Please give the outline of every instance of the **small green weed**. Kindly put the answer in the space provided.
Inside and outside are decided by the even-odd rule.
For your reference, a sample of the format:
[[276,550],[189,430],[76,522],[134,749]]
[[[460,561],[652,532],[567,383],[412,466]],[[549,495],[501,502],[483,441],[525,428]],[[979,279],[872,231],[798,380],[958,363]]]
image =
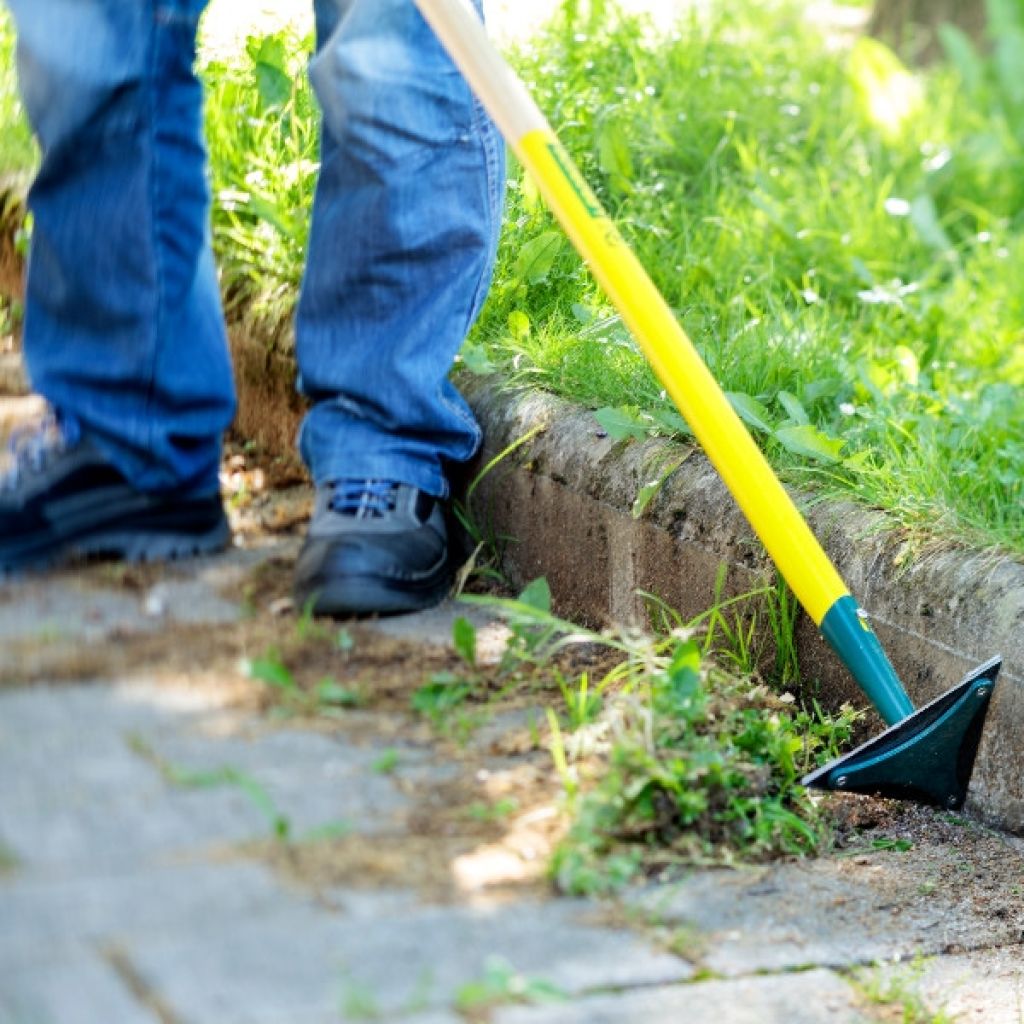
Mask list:
[[[331,677],[324,677],[309,688],[303,687],[282,660],[277,648],[269,648],[261,657],[246,660],[243,667],[246,675],[250,678],[263,683],[273,690],[278,701],[277,710],[288,716],[305,716],[318,715],[333,717],[344,714],[344,710],[359,706],[364,701],[360,693],[339,683]],[[341,635],[348,636],[343,630]]]
[[518,972],[504,958],[492,957],[487,960],[482,978],[465,984],[458,989],[455,999],[455,1007],[460,1012],[469,1015],[479,1015],[488,1010],[503,1005],[518,1003],[531,1004],[561,1002],[567,998],[566,994],[555,985],[547,981],[528,977]]
[[411,697],[411,705],[414,710],[428,717],[435,726],[439,726],[450,712],[464,703],[470,696],[474,688],[459,676],[448,672],[440,672],[432,675],[427,682],[416,690]]
[[887,837],[876,837],[861,845],[853,844],[842,851],[838,856],[844,858],[859,856],[874,852],[888,852],[903,853],[914,849],[914,843],[910,840]]
[[379,1021],[385,1019],[376,995],[368,986],[348,980],[345,984],[340,1007],[344,1019],[355,1021]]
[[665,632],[675,629],[700,629],[702,637],[702,653],[713,658],[718,664],[740,675],[764,677],[775,691],[804,688],[796,643],[795,631],[801,611],[794,595],[783,579],[777,575],[773,582],[730,597],[725,597],[727,567],[723,562],[717,573],[713,603],[707,611],[688,622],[653,594],[642,593],[651,619]]
[[[519,450],[543,432],[544,426],[539,424],[515,440],[487,462],[468,485],[464,495],[453,500],[452,513],[474,546],[472,553],[459,573],[454,590],[457,595],[461,594],[470,578],[502,580],[499,569],[504,545],[508,538],[498,536],[491,527],[487,518],[474,500],[481,483],[497,468]],[[460,650],[457,636],[455,649]]]
[[568,728],[573,731],[594,723],[599,717],[604,705],[602,694],[593,690],[590,685],[589,673],[585,671],[581,673],[577,682],[573,684],[568,681],[560,670],[553,667],[551,671],[562,695],[567,714]]
[[461,745],[467,741],[484,720],[486,713],[484,705],[476,700],[469,706],[470,699],[481,697],[484,692],[484,681],[475,671],[467,678],[448,671],[432,673],[426,682],[413,693],[410,702],[412,709],[426,717],[437,732]]
[[371,769],[374,773],[382,775],[389,775],[394,773],[398,768],[400,761],[400,756],[398,751],[393,748],[389,748],[377,756],[371,765]]
[[504,797],[490,803],[480,801],[470,804],[466,810],[467,815],[474,820],[483,823],[490,823],[503,821],[515,813],[519,808],[519,803],[514,797]]
[[126,738],[131,750],[155,767],[168,784],[177,787],[191,789],[203,789],[227,786],[237,787],[244,793],[267,819],[275,839],[283,842],[288,841],[292,833],[291,821],[280,812],[266,789],[255,779],[231,766],[197,770],[173,764],[162,757],[140,735],[132,734]]
[[[830,827],[814,800],[798,783],[804,773],[836,754],[849,738],[856,715],[850,708],[828,717],[814,704],[802,708],[791,695],[776,696],[766,687],[717,669],[705,658],[706,639],[677,623],[667,634],[651,636],[629,632],[593,632],[552,615],[547,584],[537,580],[516,600],[465,598],[502,613],[512,634],[504,662],[509,672],[551,674],[559,685],[567,711],[563,717],[548,709],[552,756],[564,786],[573,824],[553,860],[552,871],[561,888],[573,893],[603,892],[638,875],[674,864],[814,853],[830,841]],[[607,648],[623,658],[595,683],[583,672],[574,686],[552,660],[576,644]]]
[[905,968],[893,968],[880,965],[875,967],[854,972],[851,979],[855,989],[864,1001],[874,1006],[899,1014],[898,1018],[890,1018],[887,1014],[886,1019],[898,1019],[901,1024],[954,1024],[955,1018],[944,1009],[932,1009],[925,1001],[920,991],[921,980],[926,964],[920,960]]
[[704,666],[696,640],[682,637],[655,654],[635,693],[618,697],[615,707],[617,734],[605,753],[596,782],[577,798],[572,830],[554,857],[552,872],[561,887],[573,893],[587,893],[612,888],[642,869],[650,872],[677,863],[728,861],[786,854],[804,855],[816,852],[830,840],[828,822],[798,781],[804,772],[837,752],[833,742],[849,736],[853,714],[846,714],[838,723],[774,699],[768,691]]
[[20,868],[20,860],[12,850],[4,844],[0,842],[0,877],[14,873]]

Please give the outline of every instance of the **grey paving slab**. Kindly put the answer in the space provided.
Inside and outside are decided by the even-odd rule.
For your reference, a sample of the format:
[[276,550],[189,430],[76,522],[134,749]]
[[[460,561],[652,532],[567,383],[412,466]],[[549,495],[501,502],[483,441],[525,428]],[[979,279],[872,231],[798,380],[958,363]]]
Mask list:
[[847,1024],[860,1024],[871,1019],[857,1004],[853,990],[830,970],[813,971],[728,981],[711,981],[592,997],[564,1004],[499,1009],[493,1018],[493,1024]]
[[334,822],[344,822],[362,832],[390,832],[400,825],[408,802],[389,777],[371,769],[381,750],[370,746],[356,746],[343,736],[276,730],[251,730],[244,735],[218,737],[183,731],[160,735],[143,733],[154,753],[170,764],[182,766],[193,772],[213,772],[226,766],[256,781],[298,833]]
[[232,921],[241,927],[245,922],[286,907],[301,915],[303,909],[316,916],[312,896],[283,888],[267,868],[253,861],[184,864],[105,875],[86,873],[61,879],[13,877],[0,883],[0,972],[39,967],[57,958],[74,956],[86,949],[110,946],[127,949],[154,937],[184,936]]
[[5,1024],[154,1024],[156,1018],[152,1012],[137,1001],[111,968],[94,955],[84,955],[68,962],[57,961],[45,966],[9,971],[0,966],[0,1020]]
[[37,641],[42,644],[73,639],[98,640],[109,634],[116,625],[140,628],[152,628],[153,622],[147,621],[137,598],[127,594],[108,591],[94,591],[87,594],[77,587],[42,587],[33,582],[4,582],[4,599],[0,606],[0,641],[9,641],[16,638]]
[[[376,753],[332,737],[311,733],[264,731],[237,732],[248,720],[166,706],[166,691],[156,688],[114,688],[86,686],[0,692],[0,777],[5,780],[4,800],[0,801],[0,839],[29,870],[102,871],[150,862],[165,862],[207,847],[263,837],[271,833],[273,813],[286,819],[294,836],[332,823],[376,833],[395,828],[402,819],[406,799],[391,779],[369,770]],[[159,767],[131,747],[134,742],[163,764],[202,784],[174,786],[161,773]],[[201,730],[212,716],[226,735]]]
[[418,907],[383,915],[324,914],[313,923],[289,910],[246,922],[245,928],[207,929],[201,934],[138,944],[132,958],[147,983],[190,1024],[263,1024],[286,1015],[328,1013],[355,1002],[389,1019],[417,1010],[449,1008],[460,987],[483,978],[496,957],[527,977],[543,979],[572,994],[599,987],[662,984],[687,978],[691,969],[677,958],[654,951],[628,933],[585,923],[578,904],[560,902],[479,908],[455,907]]
[[895,986],[918,994],[930,1013],[944,1012],[959,1024],[1020,1024],[1024,1019],[1024,948],[1017,946],[1011,948],[986,950],[971,954],[937,957],[921,963],[885,966],[873,972],[883,985]]
[[217,556],[168,566],[162,579],[145,590],[133,591],[114,585],[104,585],[100,569],[79,570],[71,569],[52,574],[5,581],[0,589],[0,642],[16,640],[46,644],[97,643],[112,636],[156,631],[169,623],[188,624],[225,624],[237,621],[245,612],[241,595],[241,585],[255,566],[285,550],[292,551],[292,545],[275,545],[250,549],[232,548]]
[[[1024,889],[990,894],[978,881],[984,865],[957,860],[955,852],[938,849],[905,854],[880,853],[870,856],[784,864],[768,868],[698,873],[684,883],[646,890],[634,899],[664,922],[678,924],[691,933],[695,959],[719,975],[732,976],[812,965],[843,966],[998,945],[1016,945],[1024,932]],[[1023,864],[1017,877],[1024,880]]]

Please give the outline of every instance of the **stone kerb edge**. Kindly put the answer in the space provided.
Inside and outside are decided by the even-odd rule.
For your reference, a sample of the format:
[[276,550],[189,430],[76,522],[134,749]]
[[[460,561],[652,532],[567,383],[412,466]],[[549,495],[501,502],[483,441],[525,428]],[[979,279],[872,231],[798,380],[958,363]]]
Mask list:
[[[713,468],[695,447],[658,439],[621,444],[603,435],[590,411],[542,392],[508,390],[498,378],[463,375],[458,382],[484,428],[487,449],[479,465],[541,423],[546,429],[483,479],[477,493],[494,532],[516,539],[505,547],[505,570],[515,583],[546,575],[562,613],[593,622],[637,622],[646,614],[637,590],[654,592],[690,618],[713,603],[719,569],[726,566],[726,593],[740,593],[771,576],[771,564]],[[1005,659],[1000,685],[990,710],[972,784],[969,809],[989,823],[1024,834],[1024,566],[1015,560],[943,547],[916,557],[883,514],[843,502],[813,500],[791,491],[854,594],[866,610],[915,703],[930,701],[982,660],[998,653]],[[807,617],[802,615],[796,641],[805,675],[820,682],[826,703],[866,703]],[[638,519],[631,508],[641,486],[681,459],[682,463]]]

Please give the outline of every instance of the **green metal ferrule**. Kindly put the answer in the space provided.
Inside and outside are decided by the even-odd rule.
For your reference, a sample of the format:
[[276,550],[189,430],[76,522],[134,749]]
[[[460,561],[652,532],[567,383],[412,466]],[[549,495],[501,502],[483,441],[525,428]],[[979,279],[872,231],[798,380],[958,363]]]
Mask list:
[[864,614],[850,595],[845,595],[834,603],[820,624],[820,631],[888,725],[894,725],[914,713],[914,707]]

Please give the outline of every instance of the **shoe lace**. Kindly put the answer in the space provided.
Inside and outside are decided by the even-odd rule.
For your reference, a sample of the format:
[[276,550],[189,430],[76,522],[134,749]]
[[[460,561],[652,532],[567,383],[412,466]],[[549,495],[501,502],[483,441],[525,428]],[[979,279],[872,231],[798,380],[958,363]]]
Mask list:
[[396,508],[398,484],[384,480],[340,480],[333,483],[333,491],[329,505],[330,509],[338,514],[358,518],[382,518]]
[[10,492],[18,488],[26,474],[37,474],[43,471],[55,457],[63,453],[77,441],[77,431],[71,423],[62,419],[54,411],[49,411],[37,422],[16,428],[9,436],[6,447],[5,465],[0,464],[0,493]]

